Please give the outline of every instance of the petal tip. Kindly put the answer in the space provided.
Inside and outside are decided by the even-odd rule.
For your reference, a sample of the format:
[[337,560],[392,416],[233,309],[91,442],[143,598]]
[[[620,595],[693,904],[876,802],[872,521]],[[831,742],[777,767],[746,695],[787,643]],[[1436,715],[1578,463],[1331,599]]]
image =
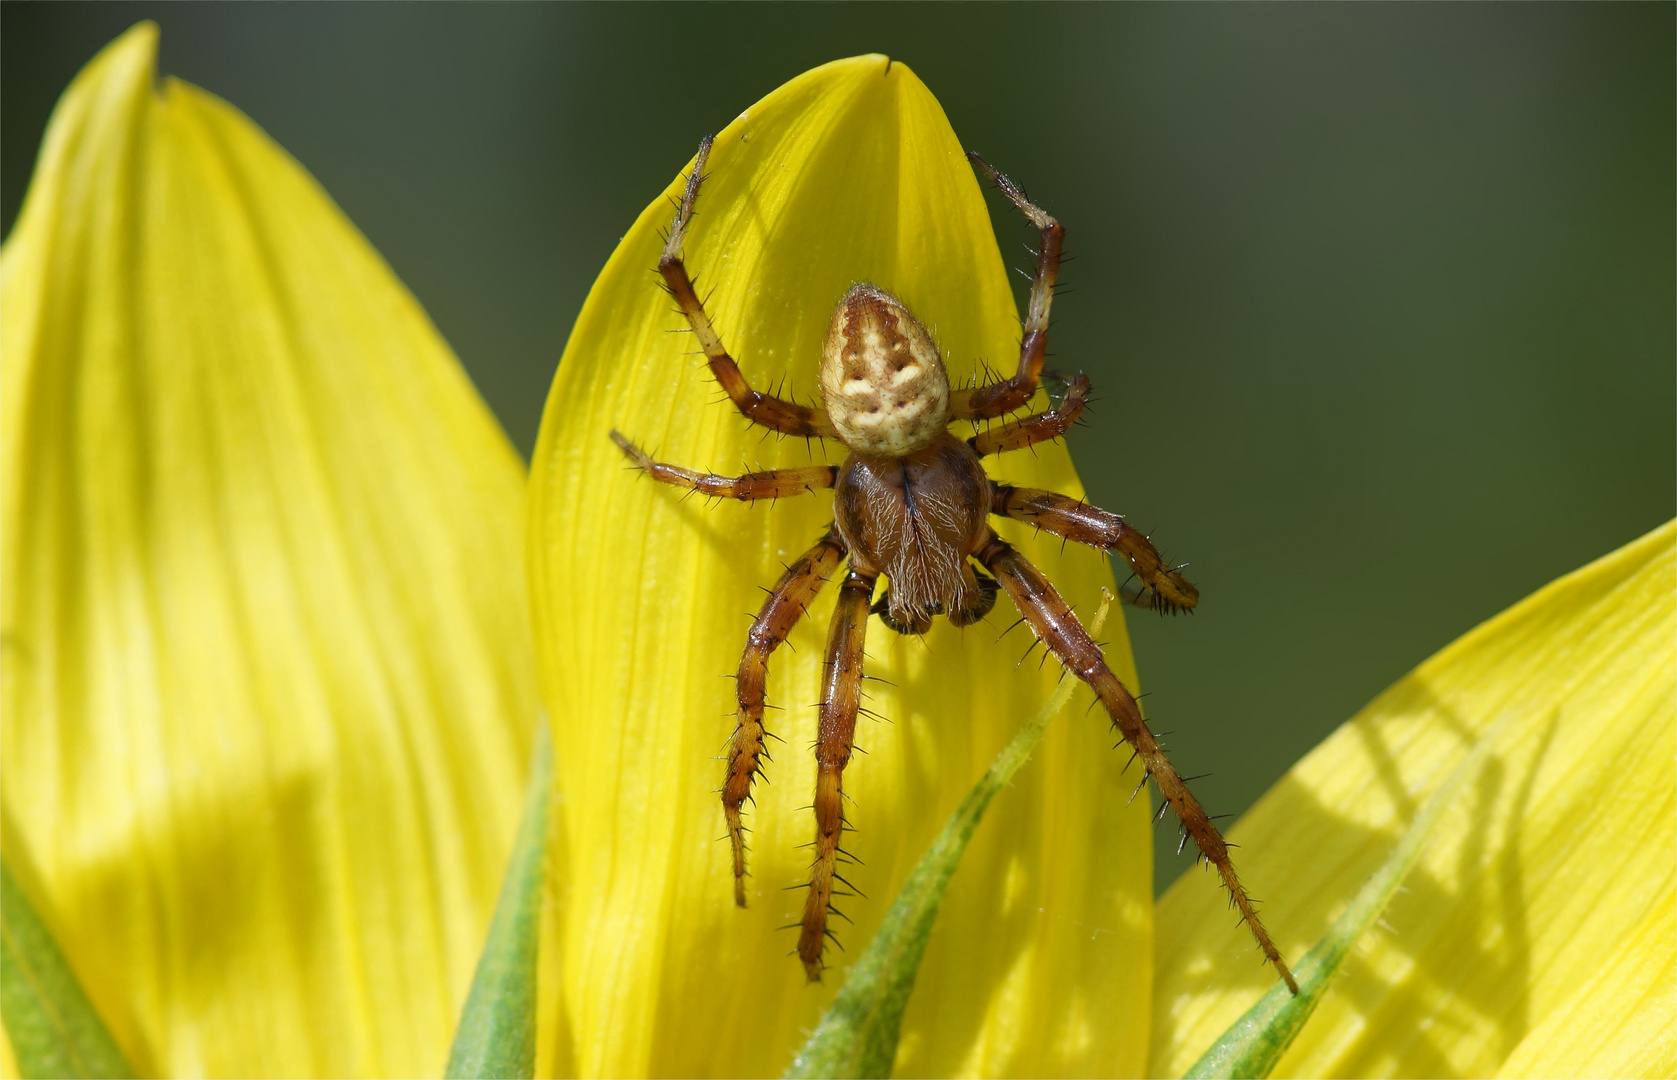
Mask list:
[[150,19],[137,22],[105,46],[89,64],[84,73],[103,68],[105,64],[114,63],[126,69],[138,67],[144,69],[148,79],[154,74],[160,38],[160,26]]

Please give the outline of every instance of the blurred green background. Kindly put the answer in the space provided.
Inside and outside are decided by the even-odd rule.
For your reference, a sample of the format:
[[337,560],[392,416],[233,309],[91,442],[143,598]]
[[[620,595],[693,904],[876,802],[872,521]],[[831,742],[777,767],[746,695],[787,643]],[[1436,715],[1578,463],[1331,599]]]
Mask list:
[[[697,141],[787,78],[833,57],[879,50],[911,65],[940,98],[962,140],[1012,174],[1068,225],[1070,293],[1057,306],[1053,364],[1091,373],[1100,411],[1070,442],[1093,499],[1153,531],[1169,555],[1188,560],[1205,600],[1191,620],[1129,615],[1151,716],[1169,730],[1174,757],[1213,812],[1243,810],[1301,755],[1413,664],[1541,585],[1655,527],[1675,512],[1674,11],[1672,4],[963,6],[23,4],[0,4],[0,214],[10,230],[51,105],[79,66],[140,18],[162,24],[161,68],[236,103],[313,172],[425,304],[520,448],[528,455],[556,362],[591,281],[625,228],[689,157]],[[1004,252],[1023,264],[1026,227],[992,201]],[[1160,886],[1189,864],[1160,825]]]

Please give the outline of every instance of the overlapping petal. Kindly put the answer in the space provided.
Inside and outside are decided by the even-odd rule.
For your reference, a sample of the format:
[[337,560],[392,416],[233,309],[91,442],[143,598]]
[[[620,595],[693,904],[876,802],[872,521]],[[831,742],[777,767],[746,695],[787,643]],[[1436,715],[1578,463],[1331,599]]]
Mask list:
[[[1390,689],[1300,763],[1236,827],[1249,871],[1286,884],[1268,894],[1267,924],[1296,956],[1313,941],[1383,859],[1420,805],[1480,737],[1495,742],[1468,795],[1441,820],[1378,931],[1363,939],[1299,1038],[1276,1066],[1276,1075],[1505,1076],[1669,1076],[1676,1072],[1677,925],[1677,621],[1677,526],[1670,524],[1552,584],[1458,640]],[[1239,940],[1215,902],[1187,881],[1174,887],[1159,903],[1153,1075],[1177,1075],[1269,985],[1260,965],[1232,969],[1221,959]]]
[[154,87],[155,27],[134,29],[91,63],[59,103],[23,213],[0,262],[4,515],[4,793],[8,856],[32,859],[58,939],[128,1056],[146,1075],[412,1075],[439,1074],[513,835],[537,700],[521,569],[523,476],[515,455],[415,300],[296,162],[229,106],[180,82]]
[[[653,273],[677,180],[631,228],[596,284],[576,325],[549,400],[532,474],[531,563],[544,694],[553,717],[567,868],[555,949],[542,958],[563,1002],[544,1034],[539,1071],[588,1075],[760,1075],[780,1072],[845,973],[841,952],[825,986],[807,986],[783,925],[797,920],[807,868],[818,677],[832,586],[770,664],[771,728],[783,739],[749,816],[753,842],[750,908],[734,909],[718,789],[732,709],[732,674],[762,587],[819,537],[832,515],[827,493],[768,505],[705,505],[636,478],[606,436],[616,427],[662,458],[722,472],[836,459],[840,449],[761,437],[718,394]],[[904,65],[871,55],[827,64],[782,86],[719,133],[686,251],[719,330],[754,385],[813,399],[821,340],[834,304],[852,282],[866,279],[900,295],[933,330],[957,379],[986,364],[1011,371],[1020,328],[984,198],[938,103]],[[998,798],[959,871],[922,968],[897,1061],[901,1075],[1125,1074],[1143,1069],[1150,987],[1150,852],[1145,808],[1133,805],[1104,719],[1078,717],[1055,727],[1014,786]],[[887,720],[863,720],[847,779],[860,897],[842,905],[855,924],[840,931],[852,949],[867,940],[898,886],[945,818],[1010,737],[1040,707],[1058,671],[1018,662],[1028,638],[997,638],[1013,618],[1004,599],[992,619],[963,633],[941,623],[923,642],[870,627],[871,708]],[[1038,540],[1002,525],[1085,612],[1111,577],[1104,556]],[[1058,448],[1007,459],[996,470],[1005,479],[1078,492],[1066,453]],[[1125,636],[1115,624],[1108,655],[1134,685]]]

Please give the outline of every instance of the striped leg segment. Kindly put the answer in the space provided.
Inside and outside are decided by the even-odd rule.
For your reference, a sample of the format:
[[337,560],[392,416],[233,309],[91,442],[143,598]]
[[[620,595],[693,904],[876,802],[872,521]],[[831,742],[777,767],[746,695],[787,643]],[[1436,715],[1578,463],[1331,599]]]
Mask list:
[[962,419],[984,419],[997,417],[1024,407],[1035,394],[1044,360],[1054,291],[1063,249],[1064,229],[1054,218],[1032,203],[1018,186],[974,153],[967,155],[976,169],[1001,190],[1039,231],[1038,265],[1031,292],[1017,371],[1010,379],[954,394],[952,400],[953,416]]
[[766,730],[763,723],[769,655],[785,640],[843,558],[847,550],[836,529],[831,529],[820,541],[789,566],[764,603],[749,632],[748,640],[737,674],[738,723],[729,745],[729,756],[722,796],[732,847],[736,904],[745,906],[745,850],[742,811],[764,757]]
[[750,473],[735,477],[704,473],[673,464],[656,461],[618,432],[611,431],[611,439],[637,467],[657,481],[699,492],[707,496],[748,501],[783,498],[831,488],[836,481],[838,470],[836,466],[815,466],[781,469]]
[[1119,516],[1069,496],[1044,490],[992,483],[992,513],[1016,519],[1069,540],[1105,550],[1115,550],[1124,557],[1143,586],[1140,595],[1132,601],[1168,614],[1192,609],[1198,604],[1198,589],[1181,576],[1178,569],[1166,563],[1145,535],[1126,524]]
[[851,755],[860,699],[866,628],[876,575],[864,575],[852,569],[844,583],[830,629],[826,655],[823,692],[816,751],[818,772],[814,806],[816,818],[815,854],[797,951],[810,981],[820,981],[825,943],[830,934],[827,926],[835,882],[842,883],[836,868],[844,825],[842,775]]
[[667,288],[685,316],[707,358],[711,372],[738,410],[752,422],[784,434],[808,437],[838,437],[825,412],[790,402],[752,389],[723,344],[695,290],[684,263],[682,247],[713,142],[712,136],[706,136],[701,143],[657,268]]
[[967,441],[980,457],[1024,448],[1061,437],[1076,423],[1084,408],[1091,386],[1087,376],[1079,375],[1071,383],[1065,400],[1056,408],[1016,420],[974,436]]
[[1296,995],[1297,982],[1261,922],[1234,869],[1226,843],[1168,759],[1146,723],[1135,700],[1107,666],[1099,648],[1048,580],[1012,546],[994,537],[977,556],[1007,592],[1037,636],[1071,672],[1091,687],[1164,796],[1205,858],[1217,870],[1234,903],[1265,956]]

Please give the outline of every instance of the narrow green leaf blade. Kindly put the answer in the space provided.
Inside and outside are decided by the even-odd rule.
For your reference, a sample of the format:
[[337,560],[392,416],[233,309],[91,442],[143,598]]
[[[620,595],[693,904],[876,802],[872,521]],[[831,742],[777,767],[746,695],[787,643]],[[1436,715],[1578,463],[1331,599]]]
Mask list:
[[84,992],[53,937],[4,860],[0,858],[0,1012],[22,1076],[33,1078],[86,1077],[101,1078],[132,1077],[135,1073]]
[[549,807],[553,769],[552,745],[545,720],[539,726],[519,830],[484,948],[454,1039],[445,1075],[449,1078],[526,1078],[533,1077],[536,1039],[537,970]]
[[1293,969],[1300,989],[1295,997],[1281,984],[1276,984],[1220,1037],[1185,1074],[1184,1080],[1199,1078],[1227,1078],[1245,1080],[1267,1077],[1309,1019],[1353,945],[1381,915],[1413,865],[1434,825],[1481,766],[1506,721],[1498,721],[1484,734],[1422,808],[1386,860],[1329,929]]
[[[888,1077],[895,1059],[902,1020],[941,901],[976,828],[992,800],[1030,756],[1054,717],[1064,709],[1079,681],[1065,676],[1041,709],[1003,751],[955,811],[916,866],[838,994],[785,1073],[786,1078],[826,1077],[841,1078]],[[1104,624],[1111,598],[1107,595],[1088,629],[1096,635]]]

